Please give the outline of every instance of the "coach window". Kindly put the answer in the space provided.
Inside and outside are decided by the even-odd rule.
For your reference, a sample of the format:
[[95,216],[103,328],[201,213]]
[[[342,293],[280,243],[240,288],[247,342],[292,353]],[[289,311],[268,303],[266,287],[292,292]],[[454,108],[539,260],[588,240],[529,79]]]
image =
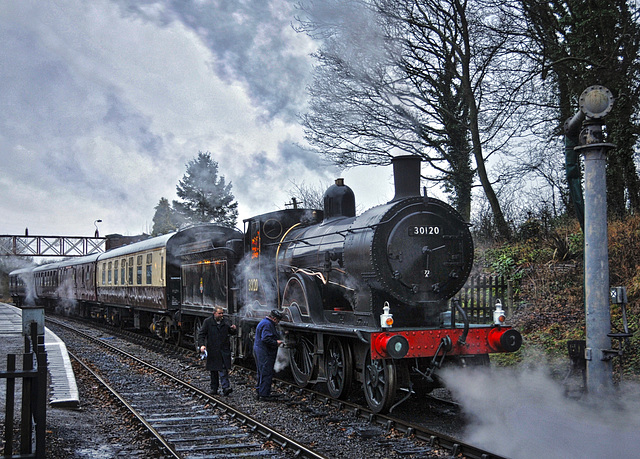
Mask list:
[[113,274],[114,280],[114,285],[118,285],[119,263],[120,262],[116,260],[114,263],[114,270]]
[[134,266],[133,261],[133,257],[130,257],[128,263],[129,272],[128,277],[128,285],[133,285],[133,272]]
[[137,257],[136,278],[136,284],[141,286],[142,282],[142,255],[138,255]]
[[121,262],[121,284],[124,285],[125,285],[125,269],[126,259],[122,259]]
[[105,285],[106,283],[106,263],[103,263],[102,266],[102,285]]
[[148,285],[152,284],[152,253],[150,253],[146,255],[146,284]]

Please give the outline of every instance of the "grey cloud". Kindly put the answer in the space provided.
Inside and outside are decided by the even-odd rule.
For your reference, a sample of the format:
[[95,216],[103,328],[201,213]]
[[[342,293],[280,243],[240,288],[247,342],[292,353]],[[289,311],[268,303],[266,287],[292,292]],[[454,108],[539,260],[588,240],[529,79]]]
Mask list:
[[282,158],[283,163],[298,169],[307,169],[318,175],[321,175],[320,179],[327,178],[322,176],[333,172],[334,166],[318,155],[313,151],[305,148],[298,143],[290,139],[288,139],[279,143],[279,152]]
[[[137,230],[144,219],[152,219],[153,207],[162,195],[171,199],[177,182],[185,171],[184,164],[200,150],[220,153],[219,164],[239,203],[257,214],[284,207],[291,178],[311,183],[328,169],[319,158],[287,139],[275,146],[274,140],[298,134],[296,115],[304,104],[306,82],[311,63],[296,34],[291,29],[292,12],[290,0],[190,2],[116,0],[93,2],[64,1],[53,3],[32,1],[0,3],[0,159],[6,221],[32,221],[41,218],[51,227],[73,227],[76,215],[87,214],[91,223],[97,216],[105,220],[101,231]],[[214,55],[212,81],[220,74],[232,84],[220,110],[189,110],[196,98],[190,92],[204,89],[180,74],[188,75],[191,69],[182,67],[172,73],[180,63],[210,58],[199,43],[203,41]],[[162,66],[154,67],[155,74],[147,76],[145,66],[134,59],[155,57],[169,60],[165,79]],[[177,47],[195,45],[185,52],[186,59],[172,61],[166,50],[159,48],[166,44]],[[246,87],[257,110],[244,106]],[[171,30],[156,41],[159,25]],[[59,216],[57,209],[73,209],[73,215]],[[256,112],[264,114],[261,125],[256,128]],[[174,84],[185,80],[184,95]],[[205,93],[202,104],[216,99]],[[246,139],[241,135],[246,120]],[[124,49],[113,49],[114,42]],[[172,42],[172,34],[181,39]]]
[[309,37],[294,32],[291,25],[294,19],[293,2],[285,0],[268,0],[201,2],[189,2],[178,0],[161,2],[162,8],[157,8],[158,1],[118,0],[125,14],[135,14],[161,25],[166,25],[176,20],[191,28],[208,46],[217,59],[214,65],[217,72],[229,81],[240,80],[247,84],[251,98],[265,110],[267,118],[280,117],[292,122],[304,106],[306,99],[305,88],[309,80],[312,63],[310,58],[306,53],[295,52],[299,44],[304,44]]
[[137,112],[114,94],[107,95],[107,105],[106,112],[103,118],[104,125],[113,129],[113,134],[120,137],[134,140],[135,145],[134,147],[135,151],[152,155],[159,153],[163,146],[163,141],[161,136],[157,135],[152,132],[150,127],[151,121]]

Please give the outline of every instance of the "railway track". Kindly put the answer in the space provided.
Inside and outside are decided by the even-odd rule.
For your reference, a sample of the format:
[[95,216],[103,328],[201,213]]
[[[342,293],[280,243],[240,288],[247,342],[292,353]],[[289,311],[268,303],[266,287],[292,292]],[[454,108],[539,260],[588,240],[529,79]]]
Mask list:
[[[282,403],[278,405],[277,410],[298,411],[300,420],[307,418],[309,436],[306,440],[306,444],[318,444],[322,453],[329,457],[354,457],[349,455],[340,456],[326,446],[322,447],[319,438],[314,438],[314,423],[337,425],[335,430],[350,438],[347,443],[369,442],[380,455],[368,457],[435,457],[500,458],[501,456],[466,443],[449,435],[444,434],[400,418],[372,413],[365,405],[353,402],[332,399],[327,394],[309,389],[301,389],[284,381],[278,380],[275,387],[285,395]],[[219,410],[222,417],[239,415],[226,415],[237,410],[230,403],[236,404],[244,402],[244,409],[256,409],[256,403],[252,400],[247,407],[246,399],[251,397],[252,391],[251,371],[244,369],[233,372],[236,380],[247,379],[245,395],[227,403],[218,397],[214,397],[195,387],[190,388],[201,405],[208,403]],[[194,350],[187,350],[164,344],[154,339],[146,339],[137,334],[124,332],[127,337],[157,350],[166,360],[166,353],[172,354],[178,358],[189,358],[193,360]],[[265,433],[267,441],[273,441],[277,445],[285,445],[292,440],[285,436],[280,440],[272,440],[274,434]],[[291,450],[293,455],[301,456],[304,450],[299,447]],[[119,330],[109,328],[108,332],[109,336],[120,334]],[[173,384],[184,384],[174,380],[166,391],[170,391]],[[334,435],[331,440],[334,444],[339,441]],[[354,445],[350,447],[360,451],[361,446]],[[176,376],[168,375],[169,379],[180,380]],[[104,335],[97,340],[105,342]],[[277,409],[270,406],[269,411]],[[241,384],[239,390],[245,389]]]
[[[57,325],[86,339],[93,347],[98,346],[106,350],[100,358],[94,358],[87,362],[70,352],[75,359],[140,422],[157,441],[160,457],[188,458],[268,457],[286,457],[325,458],[321,454],[206,393],[196,387],[121,349],[60,322],[56,321]],[[277,449],[264,449],[267,442]],[[123,370],[127,372],[126,376],[121,375]]]

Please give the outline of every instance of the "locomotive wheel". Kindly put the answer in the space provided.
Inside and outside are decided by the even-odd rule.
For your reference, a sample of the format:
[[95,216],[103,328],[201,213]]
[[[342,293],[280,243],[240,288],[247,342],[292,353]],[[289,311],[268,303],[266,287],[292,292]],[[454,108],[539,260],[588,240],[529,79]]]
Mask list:
[[180,347],[182,344],[182,333],[181,329],[174,326],[172,328],[172,336],[174,340],[176,346]]
[[170,330],[170,324],[169,324],[167,319],[166,318],[162,320],[161,325],[161,339],[163,343],[167,343],[170,339],[171,335]]
[[291,364],[291,370],[295,383],[300,387],[306,387],[312,379],[314,379],[316,374],[314,362],[314,345],[308,338],[299,335],[295,337],[295,345],[289,349],[289,356]]
[[337,337],[331,337],[326,348],[325,371],[327,378],[327,388],[330,395],[335,398],[345,398],[351,385],[353,368],[352,367],[352,357],[350,347]]
[[364,364],[363,385],[364,395],[371,410],[376,413],[388,412],[395,399],[397,387],[397,374],[395,365],[392,360],[372,360],[368,352]]

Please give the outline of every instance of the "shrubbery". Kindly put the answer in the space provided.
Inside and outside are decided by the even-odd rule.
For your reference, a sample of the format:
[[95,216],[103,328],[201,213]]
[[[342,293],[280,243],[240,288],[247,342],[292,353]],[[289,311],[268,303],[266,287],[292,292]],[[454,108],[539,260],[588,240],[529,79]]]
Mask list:
[[[583,284],[584,272],[583,268],[584,238],[577,222],[562,222],[552,226],[548,231],[539,231],[539,226],[528,220],[523,231],[518,231],[519,237],[513,242],[479,250],[479,260],[485,270],[501,275],[506,275],[515,281],[516,301],[512,323],[523,333],[526,345],[542,348],[549,359],[565,359],[568,365],[567,340],[585,339],[585,317]],[[627,317],[630,330],[636,332],[640,326],[640,217],[633,216],[622,220],[609,222],[609,265],[611,286],[626,286],[628,295]],[[614,368],[619,371],[621,362],[626,376],[640,376],[640,333],[630,339],[623,361],[614,358]],[[621,309],[618,305],[611,305],[612,328],[614,332],[623,331]],[[519,359],[516,356],[506,360],[507,364]]]

